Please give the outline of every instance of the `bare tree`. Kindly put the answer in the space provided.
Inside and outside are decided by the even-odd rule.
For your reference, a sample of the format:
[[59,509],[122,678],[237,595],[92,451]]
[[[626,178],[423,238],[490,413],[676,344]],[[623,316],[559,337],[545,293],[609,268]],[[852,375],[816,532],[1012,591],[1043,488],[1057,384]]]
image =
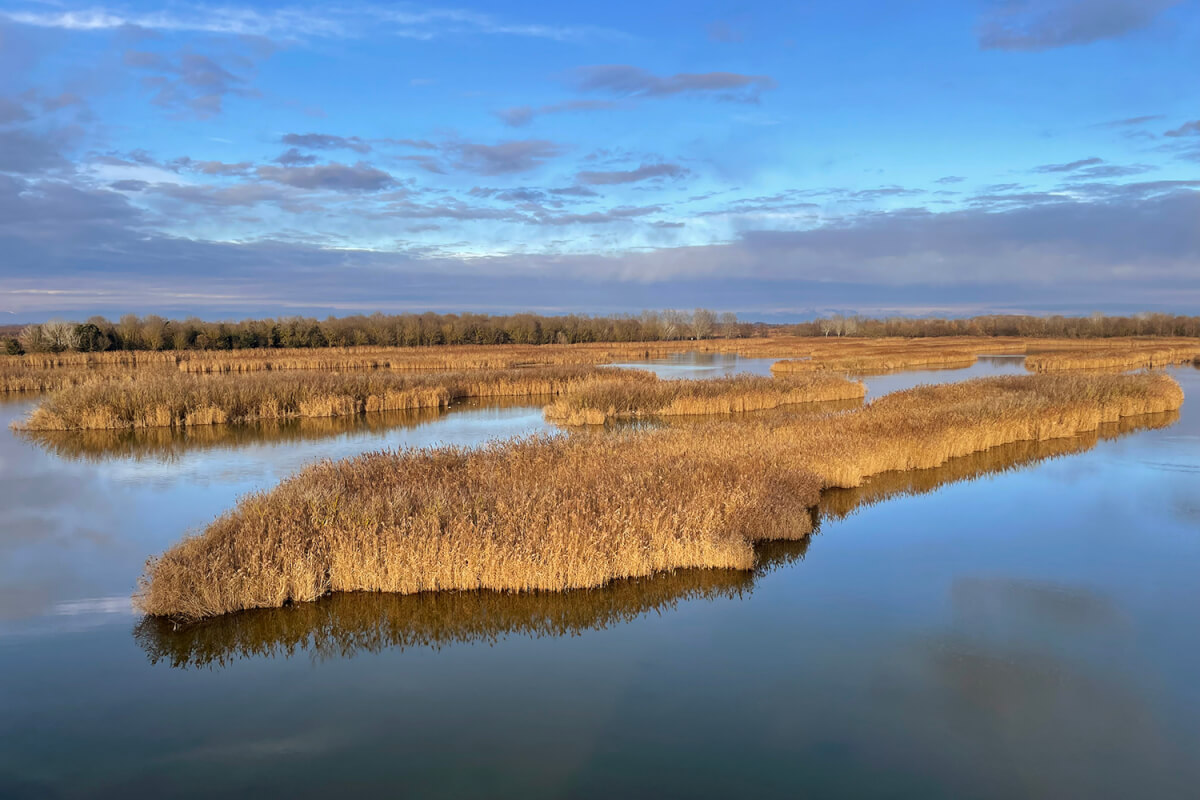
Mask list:
[[720,316],[720,323],[721,335],[726,338],[735,338],[738,334],[738,321],[736,313],[732,312],[723,312]]
[[699,339],[707,338],[712,335],[716,322],[716,315],[712,310],[698,308],[693,311],[691,322],[691,328],[694,338]]
[[61,352],[71,349],[77,349],[78,341],[75,324],[58,320],[54,320],[42,326],[43,335],[46,343],[46,348],[54,352]]
[[44,332],[43,326],[39,324],[29,324],[18,335],[18,339],[23,349],[28,353],[41,352],[49,349],[49,344]]
[[157,315],[150,314],[145,317],[141,324],[141,330],[142,340],[147,348],[151,350],[163,350],[169,340],[168,321]]
[[684,312],[673,309],[668,309],[663,311],[661,315],[664,338],[668,340],[672,340],[680,338],[684,335],[684,330],[690,321],[689,316]]

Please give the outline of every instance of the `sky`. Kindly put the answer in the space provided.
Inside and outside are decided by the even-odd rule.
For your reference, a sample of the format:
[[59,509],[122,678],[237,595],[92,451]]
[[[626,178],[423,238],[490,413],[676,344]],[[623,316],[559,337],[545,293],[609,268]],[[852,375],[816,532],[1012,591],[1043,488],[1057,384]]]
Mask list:
[[77,3],[67,0],[0,0],[0,323],[130,312],[217,317],[422,311],[606,313],[703,306],[764,320],[800,319],[828,313],[901,314],[1200,312],[1200,0],[999,0],[543,3],[518,1],[465,4]]

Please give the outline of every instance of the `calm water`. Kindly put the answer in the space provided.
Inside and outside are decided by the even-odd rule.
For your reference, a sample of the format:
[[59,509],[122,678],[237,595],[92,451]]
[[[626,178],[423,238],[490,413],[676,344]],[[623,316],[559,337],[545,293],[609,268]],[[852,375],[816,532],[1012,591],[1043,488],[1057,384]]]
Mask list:
[[[1180,414],[1138,420],[1072,441],[1013,445],[927,471],[883,477],[860,490],[826,495],[819,534],[806,543],[764,546],[758,572],[688,571],[593,591],[546,595],[343,596],[291,609],[239,615],[181,632],[134,617],[127,600],[143,561],[256,489],[267,488],[308,461],[386,446],[462,443],[546,429],[537,408],[477,405],[438,414],[302,425],[279,431],[217,430],[189,442],[145,437],[27,442],[6,429],[28,401],[0,405],[0,797],[100,797],[150,791],[172,796],[583,796],[1194,797],[1200,774],[1200,628],[1193,619],[1200,597],[1200,370],[1175,371],[1191,399]],[[1022,369],[1010,358],[963,369],[869,377],[872,396],[910,384]]]

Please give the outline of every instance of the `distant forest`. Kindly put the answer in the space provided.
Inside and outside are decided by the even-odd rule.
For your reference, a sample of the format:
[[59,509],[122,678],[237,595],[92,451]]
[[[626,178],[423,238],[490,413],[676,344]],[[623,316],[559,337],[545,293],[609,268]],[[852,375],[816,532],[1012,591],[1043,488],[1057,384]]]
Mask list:
[[865,337],[1015,336],[1024,337],[1087,338],[1125,336],[1200,336],[1200,317],[1150,313],[1127,316],[1092,315],[1087,317],[991,315],[966,318],[870,318],[837,314],[802,323],[780,324],[740,322],[735,314],[699,309],[692,311],[647,311],[637,315],[599,316],[580,315],[546,316],[527,313],[504,315],[434,313],[332,317],[323,320],[301,317],[234,321],[173,320],[154,315],[125,315],[115,322],[97,316],[82,322],[57,321],[0,329],[0,353],[127,350],[225,350],[266,348],[316,348],[366,345],[411,347],[437,345],[558,344],[762,337],[774,335]]

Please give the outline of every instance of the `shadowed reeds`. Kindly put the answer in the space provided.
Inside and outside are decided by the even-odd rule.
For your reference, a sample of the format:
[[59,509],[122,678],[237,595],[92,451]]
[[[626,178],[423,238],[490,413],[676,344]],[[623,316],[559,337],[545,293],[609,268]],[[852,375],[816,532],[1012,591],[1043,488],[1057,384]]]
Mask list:
[[163,661],[174,667],[223,666],[237,659],[259,656],[287,657],[307,652],[316,660],[350,657],[359,653],[419,647],[438,648],[461,642],[493,642],[510,635],[565,636],[624,623],[651,612],[669,610],[683,601],[735,597],[750,589],[754,577],[750,572],[733,570],[677,570],[643,579],[617,580],[600,589],[565,592],[430,592],[406,595],[356,592],[333,595],[317,602],[222,617],[181,627],[163,618],[145,617],[136,628],[135,637],[154,664]]
[[1183,402],[1180,387],[1166,375],[1144,375],[1020,376],[924,387],[885,396],[855,411],[782,424],[717,421],[701,426],[567,438],[538,437],[495,443],[478,450],[450,448],[375,453],[311,466],[269,492],[250,495],[197,536],[187,538],[148,565],[136,603],[148,614],[188,619],[316,599],[332,591],[549,590],[601,586],[614,579],[690,567],[752,568],[755,540],[801,538],[811,531],[810,511],[823,488],[860,485],[866,477],[886,471],[925,468],[1009,442],[1072,436],[1126,416],[1173,410]]

